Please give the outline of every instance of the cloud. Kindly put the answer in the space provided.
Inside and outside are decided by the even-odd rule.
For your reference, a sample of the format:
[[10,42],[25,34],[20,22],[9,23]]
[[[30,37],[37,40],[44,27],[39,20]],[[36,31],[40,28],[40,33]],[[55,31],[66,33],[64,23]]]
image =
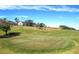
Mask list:
[[0,18],[5,18],[9,16],[7,16],[0,16]]
[[[21,18],[28,18],[30,16],[20,15],[14,15],[9,17],[13,17],[14,19],[14,17]],[[8,16],[0,16],[0,18],[6,18],[10,16]]]
[[59,16],[55,18],[61,18],[59,19],[65,18],[63,16]]
[[2,10],[11,9],[16,9],[17,7],[16,6],[4,5],[0,5],[0,9]]
[[79,12],[79,8],[72,7],[65,5],[67,6],[61,5],[51,5],[53,6],[45,5],[3,5],[1,6],[0,4],[0,10],[5,10],[10,9],[8,10],[17,9],[31,9],[35,10],[48,11],[58,11],[71,12]]
[[24,18],[28,18],[29,16],[22,15],[16,16],[18,15],[12,17],[19,17]]
[[58,6],[57,5],[55,6],[48,6],[44,8],[46,8],[50,11],[58,11],[71,12],[79,12],[79,8],[73,8],[69,6],[60,6],[62,5]]
[[18,6],[20,5],[3,5],[1,6],[0,4],[0,10],[5,10],[9,9],[7,10],[16,9],[28,9],[41,10],[46,10],[44,8],[46,7],[44,6],[37,6],[29,5],[31,6],[22,5]]

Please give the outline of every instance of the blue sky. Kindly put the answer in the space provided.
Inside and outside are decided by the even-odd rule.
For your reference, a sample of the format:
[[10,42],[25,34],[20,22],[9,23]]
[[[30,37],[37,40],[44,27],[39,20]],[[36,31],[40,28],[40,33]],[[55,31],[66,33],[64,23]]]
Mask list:
[[47,26],[54,27],[58,27],[60,25],[65,25],[76,28],[77,29],[79,29],[79,5],[0,5],[0,18],[4,18],[5,17],[9,20],[15,21],[14,20],[14,18],[17,17],[21,20],[19,21],[23,21],[28,19],[32,19],[33,21],[39,23],[37,22],[42,22],[46,24]]

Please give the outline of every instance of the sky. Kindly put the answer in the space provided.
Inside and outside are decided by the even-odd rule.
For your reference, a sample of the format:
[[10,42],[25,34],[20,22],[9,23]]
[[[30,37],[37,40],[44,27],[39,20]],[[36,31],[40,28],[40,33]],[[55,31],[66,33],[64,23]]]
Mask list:
[[37,23],[40,22],[41,24],[41,22],[46,24],[47,26],[52,27],[59,27],[59,25],[64,25],[78,29],[79,29],[79,5],[0,5],[0,18],[6,18],[11,21],[14,21],[14,18],[17,17],[20,21],[24,21],[28,19],[30,19]]

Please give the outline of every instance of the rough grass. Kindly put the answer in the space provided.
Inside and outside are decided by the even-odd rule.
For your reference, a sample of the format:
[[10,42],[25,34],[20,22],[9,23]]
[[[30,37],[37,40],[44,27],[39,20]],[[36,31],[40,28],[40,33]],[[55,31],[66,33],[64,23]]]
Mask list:
[[[18,27],[16,26],[11,28],[13,29],[9,32],[20,32],[20,35],[15,36],[7,38],[0,38],[0,51],[1,55],[3,53],[9,53],[7,54],[16,53],[23,53],[21,54],[26,53],[32,53],[30,54],[37,53],[58,53],[56,54],[61,53],[79,53],[78,51],[79,47],[79,31],[75,31],[65,30],[55,29],[51,29],[45,30],[47,29],[42,30],[31,27]],[[1,31],[0,30],[0,35],[2,35],[5,33]]]

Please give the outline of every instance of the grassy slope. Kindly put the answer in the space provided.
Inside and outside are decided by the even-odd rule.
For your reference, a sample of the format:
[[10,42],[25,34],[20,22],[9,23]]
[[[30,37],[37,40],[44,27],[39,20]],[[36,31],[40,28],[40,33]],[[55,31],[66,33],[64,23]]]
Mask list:
[[[79,32],[77,31],[73,31],[63,30],[55,29],[41,30],[35,28],[27,27],[12,27],[11,33],[12,32],[18,32],[22,33],[18,36],[13,37],[9,38],[0,38],[0,53],[79,53],[78,51],[79,47]],[[0,35],[1,34],[4,32],[0,31]]]

